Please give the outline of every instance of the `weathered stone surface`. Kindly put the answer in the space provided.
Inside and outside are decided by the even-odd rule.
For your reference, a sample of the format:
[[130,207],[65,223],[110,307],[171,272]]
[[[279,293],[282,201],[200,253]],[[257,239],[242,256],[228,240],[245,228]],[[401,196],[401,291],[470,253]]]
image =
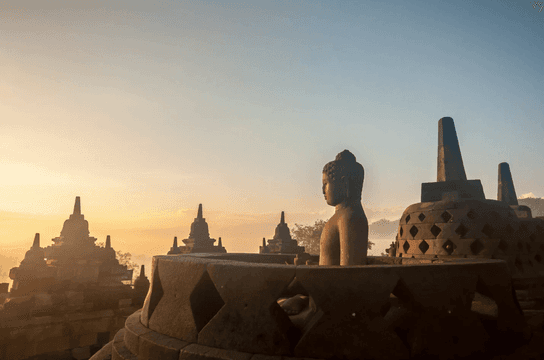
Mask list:
[[341,357],[347,359],[359,359],[362,353],[368,358],[381,359],[402,358],[408,356],[408,351],[396,334],[386,330],[382,312],[389,306],[389,298],[398,281],[399,277],[393,268],[351,267],[340,268],[334,267],[313,267],[299,266],[296,272],[296,278],[314,300],[318,311],[305,327],[302,337],[295,348],[295,356],[300,357]]
[[[227,350],[214,348],[197,344],[191,344],[182,350],[180,354],[179,360],[249,360],[252,356],[252,354],[239,352],[231,350]],[[273,360],[278,360],[282,358],[278,357]]]
[[139,336],[139,343],[138,360],[152,360],[156,359],[167,360],[178,360],[180,354],[180,350],[189,344],[188,342],[160,334],[156,332],[152,331],[143,334]]
[[476,179],[477,180],[451,180],[439,182],[422,183],[421,192],[421,203],[430,202],[435,202],[445,200],[470,199],[477,199],[484,200],[485,198],[483,187],[480,180]]
[[157,305],[149,321],[149,328],[162,334],[192,342],[196,342],[198,332],[219,309],[223,303],[206,270],[206,262],[195,259],[191,262],[186,261],[182,258],[165,257],[158,262],[158,271],[161,285],[164,293]]
[[128,317],[125,323],[125,327],[124,340],[125,345],[132,353],[137,354],[139,350],[139,336],[152,331],[148,328],[143,326],[140,321],[140,315],[141,311],[138,311]]
[[289,285],[295,274],[295,267],[290,267],[267,264],[236,263],[232,264],[216,262],[208,264],[208,273],[225,304],[219,311],[203,328],[198,335],[198,343],[202,345],[251,353],[259,353],[273,355],[288,355],[291,347],[290,334],[294,329],[286,314],[280,308],[276,301],[283,290]]
[[152,260],[152,265],[151,282],[150,289],[147,294],[144,303],[141,314],[141,323],[148,328],[149,320],[153,313],[157,305],[164,294],[160,279],[158,267],[159,258],[155,255]]
[[113,348],[113,340],[112,340],[94,354],[89,360],[111,360]]

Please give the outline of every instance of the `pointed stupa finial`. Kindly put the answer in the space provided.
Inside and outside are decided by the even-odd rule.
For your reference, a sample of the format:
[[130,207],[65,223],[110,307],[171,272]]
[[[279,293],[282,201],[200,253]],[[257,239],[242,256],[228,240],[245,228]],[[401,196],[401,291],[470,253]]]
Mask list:
[[452,117],[444,117],[439,120],[438,148],[437,169],[437,182],[442,182],[452,180],[467,180],[459,145],[454,123]]
[[145,278],[145,265],[141,265],[140,273],[139,277],[141,278]]
[[76,196],[74,208],[73,214],[76,215],[81,215],[80,197],[78,196]]
[[174,237],[173,246],[173,248],[177,248],[178,246],[178,244],[177,237]]
[[498,169],[498,191],[497,200],[505,202],[509,205],[519,205],[517,198],[513,181],[510,169],[509,164],[505,162],[499,164]]
[[40,246],[40,234],[38,233],[36,233],[35,236],[33,243],[33,248],[39,248]]
[[285,224],[285,218],[284,211],[282,211],[281,214],[280,224]]
[[199,204],[199,206],[197,216],[198,219],[202,219],[203,218],[202,209],[202,204]]
[[107,237],[105,247],[107,249],[111,248],[111,240],[110,235],[107,235]]
[[222,242],[221,237],[219,237],[218,242],[218,247],[222,247]]
[[263,247],[266,247],[266,240],[263,236]]

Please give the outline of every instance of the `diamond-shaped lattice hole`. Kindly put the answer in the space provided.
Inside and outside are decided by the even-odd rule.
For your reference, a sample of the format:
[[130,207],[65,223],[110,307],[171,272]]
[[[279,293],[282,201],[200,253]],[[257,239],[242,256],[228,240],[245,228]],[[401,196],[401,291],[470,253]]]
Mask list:
[[528,263],[532,268],[534,266],[531,260],[529,260]]
[[190,296],[190,303],[197,331],[200,331],[215,315],[225,303],[216,289],[214,284],[207,272],[205,272],[193,290]]
[[429,248],[430,247],[428,243],[424,240],[423,239],[419,245],[419,248],[422,252],[424,255],[426,252]]
[[423,213],[420,213],[418,217],[418,218],[422,223],[426,217]]
[[482,231],[482,233],[486,235],[486,236],[490,238],[492,237],[494,233],[494,229],[488,224],[485,224],[481,231]]
[[404,232],[403,228],[401,225],[399,232],[400,236],[402,237]]
[[481,241],[478,239],[476,239],[470,246],[471,250],[474,255],[477,255],[485,248]]
[[412,237],[415,237],[416,236],[418,232],[418,228],[416,226],[412,226],[409,231]]
[[410,248],[410,243],[409,245],[408,241],[405,241],[403,245],[404,252],[407,253],[409,248]]
[[523,244],[520,242],[518,242],[517,246],[519,250],[522,250],[523,248]]
[[456,246],[451,240],[447,240],[443,245],[442,247],[445,249],[449,256],[450,255],[451,255],[455,249],[456,247]]
[[505,229],[505,230],[507,234],[510,234],[514,233],[515,230],[514,229],[510,224],[508,224]]
[[460,237],[464,237],[468,231],[468,227],[467,229],[463,224],[460,224],[455,231]]
[[527,241],[525,244],[528,252],[531,252],[531,247],[529,243]]
[[440,234],[442,230],[441,229],[441,228],[436,225],[433,225],[431,228],[431,232],[435,238]]
[[539,263],[543,262],[542,261],[542,258],[540,254],[536,254],[538,255],[535,255],[535,260]]
[[514,263],[516,267],[517,267],[520,272],[524,272],[523,271],[522,261],[517,257],[516,256],[515,262],[516,263]]
[[410,220],[411,218],[411,216],[410,215],[407,215],[405,220],[407,224]]
[[445,212],[441,214],[442,219],[447,223],[448,222],[451,220],[453,216],[448,212],[446,210]]
[[529,237],[530,240],[534,242],[536,239],[536,234],[532,233]]
[[508,249],[508,245],[504,240],[500,240],[498,247],[498,248],[504,252],[506,252]]
[[475,211],[471,209],[471,211],[470,209],[466,216],[470,219],[473,220],[477,218],[476,212],[473,212]]

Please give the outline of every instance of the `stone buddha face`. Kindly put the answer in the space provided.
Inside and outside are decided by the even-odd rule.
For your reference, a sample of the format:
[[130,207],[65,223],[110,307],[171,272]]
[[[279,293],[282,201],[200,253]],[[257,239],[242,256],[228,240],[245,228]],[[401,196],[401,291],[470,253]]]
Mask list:
[[325,172],[323,172],[323,186],[322,188],[327,204],[331,206],[335,206],[341,203],[347,199],[347,189],[344,179],[335,179],[333,178]]

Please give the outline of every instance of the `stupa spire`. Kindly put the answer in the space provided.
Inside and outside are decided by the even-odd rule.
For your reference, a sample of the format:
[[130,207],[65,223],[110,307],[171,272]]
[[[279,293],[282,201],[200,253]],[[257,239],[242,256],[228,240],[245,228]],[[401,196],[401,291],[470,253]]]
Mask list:
[[78,196],[76,196],[74,208],[73,214],[76,215],[81,215],[80,197]]
[[507,203],[509,205],[519,205],[516,194],[510,168],[508,163],[504,162],[498,165],[498,193],[497,197],[498,201],[502,201]]
[[142,278],[146,277],[145,276],[145,265],[141,265],[140,273],[139,277]]
[[264,236],[263,239],[263,247],[266,247],[266,240]]
[[177,237],[174,237],[173,244],[173,248],[177,248],[178,246]]
[[202,208],[202,204],[199,204],[198,212],[197,215],[197,219],[202,219],[203,217]]
[[35,236],[33,243],[33,248],[39,248],[40,246],[40,234],[38,233],[36,233]]
[[439,120],[438,148],[437,169],[437,182],[441,182],[453,180],[467,180],[459,145],[454,123],[452,117],[444,117]]
[[280,224],[285,224],[285,218],[284,211],[282,211],[281,214]]
[[110,235],[107,235],[107,237],[105,247],[107,249],[111,248],[111,240]]
[[222,242],[221,237],[219,237],[218,242],[218,247],[222,247]]

